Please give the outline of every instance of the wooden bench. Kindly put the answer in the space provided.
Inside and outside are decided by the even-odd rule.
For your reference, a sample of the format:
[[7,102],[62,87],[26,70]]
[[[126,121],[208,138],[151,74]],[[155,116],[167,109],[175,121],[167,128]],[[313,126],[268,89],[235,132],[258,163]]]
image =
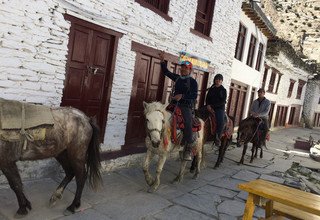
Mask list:
[[286,217],[292,219],[320,220],[320,196],[289,187],[276,183],[260,179],[258,179],[245,183],[239,184],[238,188],[245,191],[249,193],[248,196],[243,217],[243,220],[251,220],[253,216],[255,205],[258,205],[265,208],[265,219],[276,219],[274,214]]

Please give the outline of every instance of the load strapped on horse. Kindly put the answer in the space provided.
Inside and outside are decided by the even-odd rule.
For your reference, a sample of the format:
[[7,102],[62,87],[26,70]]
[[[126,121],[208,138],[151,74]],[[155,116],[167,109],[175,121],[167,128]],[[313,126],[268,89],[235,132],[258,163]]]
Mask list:
[[263,156],[263,151],[262,146],[264,145],[265,141],[262,137],[266,137],[266,140],[269,140],[269,134],[267,135],[263,135],[263,132],[269,132],[265,130],[265,126],[263,125],[263,121],[261,118],[257,117],[249,117],[245,119],[244,119],[240,122],[237,134],[237,146],[239,147],[244,146],[242,154],[241,159],[238,164],[243,164],[244,162],[244,156],[245,156],[248,145],[248,143],[252,143],[252,147],[251,151],[252,151],[250,162],[252,164],[253,160],[255,156],[257,159],[258,149],[260,149],[260,158],[264,157]]
[[93,121],[92,121],[83,113],[77,109],[61,107],[55,108],[50,108],[45,106],[28,104],[16,101],[7,100],[0,98],[0,168],[6,177],[11,188],[15,193],[18,201],[19,207],[15,217],[20,217],[28,214],[28,209],[31,210],[31,203],[26,197],[23,191],[23,187],[16,163],[17,161],[45,159],[51,157],[55,157],[62,166],[65,172],[65,177],[51,197],[50,200],[50,205],[54,205],[58,199],[61,199],[64,190],[68,183],[75,177],[77,187],[75,196],[73,201],[63,214],[69,214],[74,213],[76,208],[80,207],[82,191],[87,177],[89,178],[90,186],[94,189],[99,186],[101,181],[100,168],[100,151],[99,130]]

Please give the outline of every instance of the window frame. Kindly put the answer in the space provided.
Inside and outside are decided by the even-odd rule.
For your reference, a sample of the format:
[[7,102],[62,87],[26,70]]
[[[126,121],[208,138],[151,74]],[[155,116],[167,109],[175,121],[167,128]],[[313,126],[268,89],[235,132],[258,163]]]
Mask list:
[[168,4],[164,7],[166,7],[166,11],[165,9],[164,11],[150,3],[145,0],[134,0],[143,7],[147,8],[157,14],[162,17],[166,20],[172,22],[172,16],[171,18],[168,14],[170,4],[170,0],[158,0],[160,1],[159,5],[166,3],[164,4]]
[[256,69],[258,71],[262,70],[261,69],[261,65],[263,56],[264,46],[264,44],[260,42],[259,44],[257,57],[256,62],[255,70]]
[[297,91],[296,99],[301,99],[302,93],[303,88],[306,82],[306,81],[299,79]]
[[[192,29],[191,27],[190,31],[194,34],[209,40],[213,40],[212,39],[210,36],[212,25],[213,18],[216,1],[217,0],[198,0],[197,5],[195,20],[194,28]],[[199,9],[200,4],[198,3],[201,1],[206,1],[207,9],[208,11],[205,13],[201,12]],[[198,22],[205,25],[202,31],[198,29],[197,28],[197,22]],[[205,19],[200,17],[199,18],[199,13],[200,13],[204,14],[206,18]]]
[[292,94],[295,82],[296,82],[296,80],[290,79],[290,85],[289,86],[288,93],[287,97],[290,98],[292,97]]
[[252,34],[251,35],[249,46],[247,58],[246,64],[251,67],[253,66],[253,59],[254,61],[253,57],[254,59],[255,50],[257,42],[257,38]]
[[262,82],[262,86],[260,86],[264,89],[265,89],[267,77],[268,76],[268,72],[270,68],[269,66],[265,64],[265,68],[263,77]]
[[[238,35],[236,47],[234,58],[239,59],[237,60],[241,61],[243,60],[243,56],[244,48],[246,40],[247,34],[247,27],[240,22],[239,25]],[[244,30],[244,32],[241,31]],[[242,41],[239,40],[241,39]]]
[[277,75],[276,71],[272,70],[271,76],[270,78],[267,92],[272,93],[273,93],[274,88],[275,84],[276,75]]

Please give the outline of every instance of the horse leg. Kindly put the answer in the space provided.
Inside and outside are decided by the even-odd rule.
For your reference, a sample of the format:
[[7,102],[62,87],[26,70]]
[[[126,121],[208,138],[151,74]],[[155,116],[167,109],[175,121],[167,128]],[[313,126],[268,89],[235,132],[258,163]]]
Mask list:
[[222,150],[223,146],[222,143],[219,147],[219,152],[217,160],[215,165],[214,168],[218,168],[220,164],[222,156]]
[[65,189],[69,182],[73,179],[74,175],[74,173],[70,163],[69,162],[67,154],[67,151],[63,151],[63,152],[59,154],[56,158],[56,159],[61,165],[65,172],[65,176],[64,178],[55,191],[52,195],[49,202],[50,207],[53,207],[56,203],[56,201],[62,199],[62,196]]
[[[73,214],[75,213],[75,209],[80,207],[81,203],[81,197],[86,178],[85,161],[85,155],[82,159],[78,160],[71,160],[70,162],[73,170],[75,174],[76,184],[76,191],[74,199],[70,206],[69,205],[65,211],[64,210],[64,215],[68,215]],[[75,154],[74,157],[77,157]]]
[[150,150],[147,150],[146,157],[144,161],[143,167],[143,171],[144,173],[145,179],[148,185],[151,186],[154,182],[153,178],[150,173],[149,170],[149,166],[152,159],[154,155]]
[[202,151],[199,151],[195,157],[197,162],[196,171],[193,177],[193,179],[198,179],[200,173],[201,165],[202,155]]
[[188,161],[184,160],[182,160],[180,165],[180,169],[179,173],[175,179],[174,179],[173,183],[180,183],[183,179],[184,173],[186,166],[186,165]]
[[263,158],[263,146],[260,145],[260,158]]
[[223,163],[225,152],[228,145],[228,141],[229,141],[225,136],[222,140],[222,143],[219,149],[219,156],[215,166],[215,168],[219,167],[221,163]]
[[157,166],[156,175],[155,180],[151,186],[151,188],[147,191],[150,192],[155,192],[158,188],[160,184],[160,177],[164,164],[166,160],[167,156],[166,154],[161,154],[163,155],[159,155],[159,158]]
[[241,159],[239,163],[239,164],[243,164],[244,162],[244,156],[245,156],[248,145],[246,142],[243,147],[243,150]]
[[190,169],[190,173],[194,173],[196,170],[197,162],[197,158],[198,157],[194,156],[192,161]]
[[15,193],[18,201],[19,207],[18,211],[16,213],[15,218],[20,218],[28,214],[28,210],[27,209],[31,210],[32,209],[30,201],[28,201],[23,192],[23,187],[21,179],[17,166],[15,162],[11,162],[11,163],[4,165],[1,169],[3,173],[6,177],[10,186],[10,187]]
[[255,152],[257,152],[257,148],[255,144],[253,144],[251,151],[252,152],[250,162],[251,164],[253,161]]

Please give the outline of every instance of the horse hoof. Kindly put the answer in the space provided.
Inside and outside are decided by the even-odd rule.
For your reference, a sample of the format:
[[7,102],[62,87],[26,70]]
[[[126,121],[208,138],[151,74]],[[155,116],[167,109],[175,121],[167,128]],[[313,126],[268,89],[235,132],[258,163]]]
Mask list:
[[147,192],[150,193],[154,193],[157,189],[153,187],[150,187]]
[[195,173],[195,168],[191,169],[190,167],[190,173],[193,173],[191,174]]
[[199,174],[195,174],[192,178],[192,179],[197,180],[199,178]]
[[24,218],[28,213],[27,209],[19,209],[14,216],[14,218],[19,219]]
[[75,213],[67,209],[65,210],[64,210],[63,214],[64,216],[68,216],[73,214]]

